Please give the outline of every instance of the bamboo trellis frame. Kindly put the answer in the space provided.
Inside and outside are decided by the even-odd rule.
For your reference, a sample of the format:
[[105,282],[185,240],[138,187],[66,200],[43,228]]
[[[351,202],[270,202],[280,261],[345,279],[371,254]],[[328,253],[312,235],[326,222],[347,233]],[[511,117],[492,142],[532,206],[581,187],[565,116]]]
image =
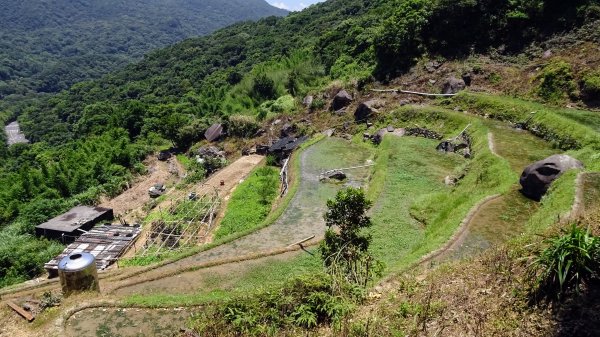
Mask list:
[[[147,256],[158,255],[165,250],[175,250],[179,246],[188,246],[193,239],[197,242],[207,237],[215,223],[216,217],[220,204],[220,200],[217,189],[212,186],[211,191],[192,201],[186,196],[171,200],[171,207],[165,210],[159,210],[160,214],[145,222],[144,227],[148,228],[147,233],[147,240],[139,256]],[[184,213],[178,215],[178,219],[171,220],[167,220],[172,207],[176,208],[184,204],[189,202],[191,206],[184,209]],[[153,230],[150,226],[160,220],[164,224],[160,230]],[[177,228],[181,229],[178,234],[174,233]]]

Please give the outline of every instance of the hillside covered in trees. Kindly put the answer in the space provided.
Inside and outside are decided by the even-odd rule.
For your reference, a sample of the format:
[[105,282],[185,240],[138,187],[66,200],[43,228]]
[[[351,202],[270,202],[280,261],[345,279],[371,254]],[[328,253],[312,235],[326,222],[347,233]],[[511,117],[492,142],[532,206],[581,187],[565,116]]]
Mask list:
[[[288,13],[271,6],[263,0],[192,1],[186,0],[160,1],[153,0],[119,1],[110,0],[92,1],[70,1],[60,0],[44,1],[34,0],[30,1],[3,1],[0,16],[0,99],[11,102],[35,93],[53,93],[65,89],[79,81],[97,78],[106,73],[138,60],[149,51],[175,43],[189,37],[203,35],[238,21],[253,20],[272,15],[284,15]],[[3,107],[12,108],[5,101]]]
[[[95,203],[102,194],[113,195],[121,191],[134,174],[143,170],[140,164],[145,155],[162,145],[171,143],[183,150],[202,139],[203,132],[214,121],[223,121],[231,136],[250,137],[260,126],[260,122],[279,113],[292,111],[305,94],[331,80],[353,81],[359,89],[375,81],[386,82],[403,73],[422,58],[460,58],[475,54],[492,52],[507,57],[522,51],[528,45],[600,18],[600,8],[596,0],[559,1],[549,0],[524,1],[420,0],[331,0],[285,17],[270,17],[254,22],[239,23],[204,37],[194,38],[148,54],[143,60],[93,81],[77,83],[61,93],[27,107],[18,118],[26,135],[33,143],[0,148],[0,184],[7,187],[0,191],[0,223],[3,239],[0,248],[0,286],[37,275],[41,264],[56,247],[50,242],[31,239],[37,246],[19,245],[18,249],[9,243],[31,235],[33,226],[77,203]],[[22,67],[0,66],[0,76],[7,90],[16,90],[19,77],[32,79],[18,90],[56,91],[85,76],[63,76],[76,68],[64,63],[48,72],[25,63]],[[125,42],[138,34],[125,34],[104,50],[129,52],[127,59],[91,57],[102,65],[87,62],[77,56],[77,48],[71,49],[67,38],[56,48],[57,54],[66,53],[75,64],[104,72],[105,64],[121,64],[144,53]],[[152,20],[133,30],[139,19],[127,16],[118,22],[134,31],[148,29],[154,25],[170,26],[177,39],[184,37],[192,19],[183,19],[183,15],[176,19]],[[45,63],[49,51],[41,51],[31,64]],[[29,59],[12,46],[1,51],[16,53],[16,59]],[[230,13],[247,12],[242,5],[232,2]],[[169,43],[169,36],[157,37],[152,42]],[[103,10],[110,12],[122,7],[106,5]],[[318,98],[313,103],[315,107],[323,107],[324,101]],[[15,32],[10,38],[27,40]],[[1,22],[13,22],[15,17],[2,18]],[[29,259],[20,265],[21,255]],[[211,23],[220,16],[211,14]],[[70,21],[75,25],[90,21]],[[38,49],[44,45],[31,41]],[[52,28],[57,22],[46,22]],[[558,95],[558,100],[571,99]],[[156,4],[156,14],[162,9]],[[1,43],[12,43],[3,38]],[[543,95],[535,98],[545,100]]]

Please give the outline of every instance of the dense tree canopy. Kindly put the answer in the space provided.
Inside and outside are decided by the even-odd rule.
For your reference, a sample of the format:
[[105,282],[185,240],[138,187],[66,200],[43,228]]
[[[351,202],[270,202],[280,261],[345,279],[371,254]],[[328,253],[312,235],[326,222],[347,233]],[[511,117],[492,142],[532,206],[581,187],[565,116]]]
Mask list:
[[49,1],[31,0],[27,1],[5,1],[0,12],[0,100],[9,97],[10,101],[37,93],[58,92],[80,81],[95,78],[137,60],[151,50],[169,45],[189,37],[203,35],[238,21],[251,20],[273,15],[286,15],[285,11],[270,6],[263,0],[185,0],[163,1],[154,0],[128,1],[103,0],[81,1],[53,0]]

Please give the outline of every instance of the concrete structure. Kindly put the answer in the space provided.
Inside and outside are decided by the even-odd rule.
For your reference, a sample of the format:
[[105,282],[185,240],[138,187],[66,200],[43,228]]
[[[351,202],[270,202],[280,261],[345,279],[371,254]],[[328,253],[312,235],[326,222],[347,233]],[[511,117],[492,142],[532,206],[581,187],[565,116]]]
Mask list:
[[111,221],[114,217],[112,209],[89,206],[78,206],[65,213],[37,226],[35,230],[37,236],[43,236],[52,239],[61,240],[63,243],[72,242],[83,233],[90,230],[97,224],[102,221]]

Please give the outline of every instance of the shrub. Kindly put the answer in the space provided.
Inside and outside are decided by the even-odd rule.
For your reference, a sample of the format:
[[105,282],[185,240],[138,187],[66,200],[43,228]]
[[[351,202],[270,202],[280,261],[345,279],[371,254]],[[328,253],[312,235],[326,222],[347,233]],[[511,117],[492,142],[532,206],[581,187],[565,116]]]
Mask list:
[[315,98],[312,103],[310,107],[313,110],[317,110],[322,109],[325,107],[326,103],[324,99],[320,98]]
[[269,154],[271,155],[267,155],[266,160],[266,165],[269,166],[278,166],[278,161],[276,156]]
[[290,112],[294,110],[296,103],[292,95],[285,95],[280,97],[272,103],[271,108],[270,108],[272,112],[279,113],[286,112]]
[[350,283],[366,287],[368,281],[381,272],[383,265],[374,259],[368,250],[372,239],[370,234],[366,234],[363,230],[371,227],[372,223],[366,213],[372,204],[366,197],[362,189],[348,188],[338,192],[335,198],[327,201],[327,211],[324,217],[327,227],[324,240],[320,246],[321,255],[328,273],[332,275],[336,284],[341,279]]
[[194,320],[194,329],[202,335],[210,336],[217,335],[242,335],[246,336],[269,335],[266,331],[274,331],[298,328],[311,329],[323,324],[334,322],[339,322],[349,314],[353,308],[352,299],[338,296],[333,289],[331,277],[324,274],[317,274],[294,278],[278,289],[272,290],[264,290],[248,296],[233,298],[221,304],[210,306]]
[[585,94],[586,98],[595,100],[600,98],[600,70],[595,72],[591,72],[585,75],[583,79],[583,93]]
[[245,115],[233,115],[229,117],[228,129],[228,133],[232,136],[241,137],[250,137],[254,135],[258,130],[260,126],[254,117]]
[[569,230],[564,231],[562,235],[546,240],[548,247],[541,251],[531,266],[531,272],[537,277],[537,288],[535,292],[543,297],[561,299],[566,294],[572,291],[578,294],[584,284],[593,278],[597,278],[600,270],[600,238],[591,234],[589,230],[585,230],[574,223]]
[[259,100],[265,100],[274,99],[276,96],[276,88],[274,80],[270,78],[264,74],[258,74],[254,79],[252,87],[252,93],[255,98]]
[[536,90],[537,95],[547,101],[552,102],[560,101],[565,99],[569,96],[574,96],[576,91],[576,83],[575,83],[571,65],[563,60],[557,60],[546,65],[540,74],[535,79],[540,82]]
[[[220,168],[220,165],[215,166],[211,161],[205,159],[202,164],[195,160],[190,161],[187,174],[184,180],[184,184],[192,184],[200,182],[208,175],[208,170],[205,168],[207,167],[212,170],[211,172]],[[211,167],[212,164],[214,167]]]

